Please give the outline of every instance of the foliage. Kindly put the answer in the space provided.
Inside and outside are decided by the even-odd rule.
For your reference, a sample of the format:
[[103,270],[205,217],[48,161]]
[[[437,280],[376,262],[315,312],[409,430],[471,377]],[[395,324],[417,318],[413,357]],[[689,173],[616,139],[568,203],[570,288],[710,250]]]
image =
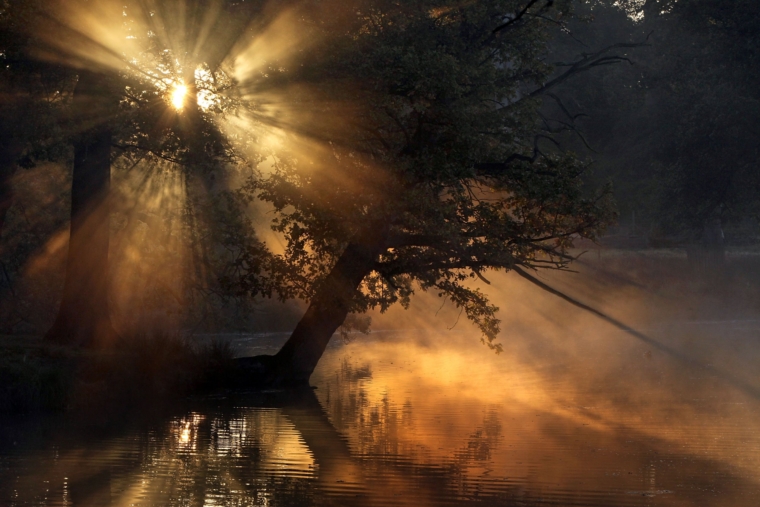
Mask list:
[[[584,3],[585,12],[594,18],[593,24],[573,26],[575,38],[586,45],[605,37],[608,41],[647,38],[651,47],[634,58],[634,66],[611,73],[601,82],[582,78],[563,89],[564,98],[573,97],[577,110],[592,116],[585,126],[592,146],[599,152],[600,174],[608,175],[614,180],[623,217],[638,216],[638,225],[648,226],[651,235],[666,235],[682,243],[698,240],[706,224],[717,219],[730,226],[758,218],[758,187],[756,127],[760,118],[757,65],[759,4],[753,1],[723,2],[711,0],[688,0],[675,2],[670,0],[626,1],[589,0]],[[579,42],[566,40],[563,45],[580,48]]]
[[[171,15],[181,2],[105,2],[97,5],[96,15],[110,19],[119,47],[109,47],[90,37],[80,8],[96,5],[83,1],[55,3],[56,15],[35,17],[29,24],[44,35],[36,48],[43,54],[65,63],[74,75],[83,67],[102,74],[103,92],[119,105],[106,118],[114,133],[114,166],[123,173],[142,172],[146,179],[179,173],[186,200],[142,215],[158,217],[155,241],[142,260],[168,265],[178,258],[178,244],[190,249],[184,287],[163,283],[183,307],[191,294],[211,294],[223,302],[230,297],[273,296],[314,301],[340,260],[358,249],[372,249],[372,263],[362,267],[362,282],[351,290],[350,312],[357,313],[407,304],[416,290],[433,290],[462,308],[491,345],[500,327],[495,308],[475,285],[490,269],[565,268],[572,259],[567,253],[575,237],[595,238],[614,218],[607,189],[589,191],[582,185],[589,163],[556,148],[552,133],[541,127],[541,95],[570,74],[557,75],[548,63],[550,29],[571,17],[570,1],[536,2],[493,0],[462,5],[444,0],[325,2],[306,2],[293,14],[303,44],[292,61],[273,55],[247,83],[236,81],[236,70],[220,51],[253,34],[252,16],[269,16],[258,2],[220,2],[209,26],[199,20],[211,7],[200,1],[187,17]],[[274,214],[273,229],[285,242],[284,253],[272,253],[255,235],[244,205],[255,201],[269,203]],[[189,87],[183,111],[169,107],[169,96],[177,85]],[[258,121],[245,132],[223,130],[226,118]],[[275,94],[293,115],[267,115],[268,101]],[[92,119],[71,116],[64,123],[70,136]],[[276,132],[285,142],[265,149],[260,132]],[[226,192],[237,174],[251,174],[237,193]],[[220,36],[214,45],[204,46],[204,32]]]
[[[254,8],[252,1],[242,7],[231,1],[213,29],[218,43],[189,55],[176,46],[180,36],[199,37],[182,23],[199,27],[172,11],[179,3],[111,2],[20,2],[9,0],[2,4],[0,13],[3,71],[0,81],[4,97],[15,98],[0,102],[3,112],[0,133],[13,130],[14,136],[0,135],[1,143],[10,139],[19,144],[24,166],[32,166],[47,158],[70,165],[69,144],[95,123],[107,123],[113,132],[114,181],[134,185],[128,190],[117,188],[119,211],[112,222],[118,239],[125,228],[131,233],[141,217],[154,216],[166,226],[154,228],[139,250],[144,261],[156,266],[191,260],[191,267],[178,274],[176,268],[147,279],[154,284],[146,288],[144,302],[136,313],[167,307],[166,297],[179,303],[192,326],[199,325],[230,299],[216,282],[221,262],[215,262],[232,248],[230,233],[245,247],[255,234],[241,220],[243,209],[231,202],[224,189],[230,176],[257,160],[254,153],[241,154],[251,142],[249,135],[227,136],[219,130],[220,119],[235,112],[239,104],[232,78],[216,51],[227,46],[247,27],[247,11]],[[28,288],[28,262],[45,253],[43,247],[67,220],[57,207],[68,204],[68,194],[55,191],[41,197],[51,204],[41,211],[22,198],[28,194],[15,180],[16,196],[3,239],[3,266],[10,275],[3,280],[5,311],[12,313],[14,324],[35,320],[24,309],[34,297]],[[70,98],[82,68],[101,74],[102,94],[119,106],[110,111],[75,111]],[[158,198],[144,193],[150,182],[179,179],[189,195],[156,209],[146,204]],[[182,112],[173,109],[168,99],[175,85],[186,83],[189,96]],[[199,5],[195,17],[207,15],[212,5]],[[104,40],[97,28],[108,27],[111,37]],[[250,301],[237,297],[238,307],[250,307]],[[123,260],[127,253],[112,250],[112,257]],[[123,314],[132,315],[135,305],[122,308]],[[50,166],[45,170],[57,178],[57,168]],[[27,208],[34,208],[32,222],[27,217]],[[182,279],[164,280],[171,272]],[[113,266],[112,272],[125,269],[124,264]],[[150,14],[168,9],[161,17]],[[157,306],[157,295],[164,300]]]
[[739,220],[751,213],[758,218],[758,192],[760,185],[757,168],[758,157],[757,126],[760,119],[760,73],[756,64],[760,48],[760,6],[757,2],[741,1],[728,3],[711,0],[692,1],[674,4],[658,21],[669,28],[664,44],[673,48],[669,58],[662,57],[660,64],[660,86],[670,88],[669,101],[663,109],[663,119],[674,126],[671,146],[662,148],[658,154],[671,173],[666,181],[666,202],[675,225],[699,231],[709,219],[718,218],[726,222]]
[[[62,133],[56,120],[72,89],[72,73],[60,66],[39,60],[32,55],[31,49],[38,41],[29,28],[35,18],[44,7],[40,1],[3,0],[0,4],[0,83],[0,119],[0,146],[4,156],[6,150],[14,151],[14,158],[21,162],[23,166],[29,167],[39,160],[53,160],[65,158],[69,153],[63,142]],[[7,164],[3,156],[3,165]],[[17,160],[12,160],[12,166]]]
[[60,241],[60,232],[67,223],[69,206],[70,173],[63,168],[50,164],[41,164],[36,167],[17,172],[12,181],[14,191],[13,204],[7,215],[4,223],[0,253],[0,333],[23,332],[39,332],[48,325],[58,303],[59,289],[62,284],[62,259],[50,253]]
[[382,249],[353,296],[350,311],[360,313],[376,307],[383,311],[396,302],[406,305],[416,289],[431,290],[454,301],[481,330],[487,344],[491,344],[499,329],[495,306],[471,282],[489,269],[564,268],[571,259],[566,252],[576,237],[595,238],[613,218],[608,191],[584,195],[581,178],[588,165],[570,154],[540,148],[538,93],[553,71],[546,63],[549,16],[567,16],[567,5],[541,6],[523,19],[516,18],[524,2],[494,1],[466,4],[423,0],[411,2],[357,2],[343,12],[356,14],[341,19],[342,29],[321,24],[323,46],[314,48],[301,63],[272,76],[275,85],[298,90],[298,83],[313,83],[318,74],[324,82],[315,89],[318,99],[296,96],[310,111],[298,134],[320,141],[322,152],[282,151],[274,156],[274,168],[249,179],[241,194],[271,203],[276,214],[272,228],[286,239],[286,252],[263,259],[254,251],[244,261],[250,276],[242,277],[240,286],[253,293],[277,292],[281,297],[314,300],[339,258],[347,252],[347,245],[378,242]]

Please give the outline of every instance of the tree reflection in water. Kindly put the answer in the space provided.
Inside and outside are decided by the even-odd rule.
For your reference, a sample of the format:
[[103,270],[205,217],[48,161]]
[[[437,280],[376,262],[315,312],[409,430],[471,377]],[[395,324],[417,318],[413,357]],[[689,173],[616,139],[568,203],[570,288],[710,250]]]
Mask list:
[[[758,505],[756,481],[733,463],[716,458],[716,445],[730,445],[700,432],[727,414],[754,414],[700,401],[695,406],[715,409],[691,426],[682,421],[674,428],[669,425],[674,413],[665,404],[649,407],[613,399],[614,412],[601,408],[613,391],[586,392],[578,407],[558,406],[538,393],[547,387],[516,363],[502,362],[524,380],[497,386],[475,377],[507,379],[507,375],[464,367],[457,369],[470,380],[457,391],[454,373],[425,375],[421,366],[402,365],[399,358],[424,357],[406,350],[392,356],[375,355],[370,369],[366,356],[350,361],[351,348],[335,351],[316,383],[320,389],[254,393],[196,399],[181,408],[169,409],[149,420],[136,421],[144,412],[109,419],[75,414],[0,422],[0,506],[159,506],[458,505],[705,505],[742,507]],[[367,343],[361,349],[397,350],[399,344]],[[756,449],[743,454],[743,463],[760,456]],[[425,348],[426,355],[444,366],[434,349]],[[481,400],[471,397],[491,389]]]
[[346,364],[339,374],[340,383],[330,387],[329,415],[341,414],[345,422],[363,427],[362,436],[353,453],[345,437],[336,430],[311,389],[285,392],[262,393],[215,401],[159,424],[125,425],[101,433],[80,428],[79,422],[71,421],[62,426],[52,419],[41,423],[32,437],[27,426],[14,428],[9,422],[7,436],[28,438],[27,445],[37,450],[2,449],[1,499],[9,505],[75,506],[182,505],[278,505],[415,503],[426,498],[441,497],[441,491],[462,482],[461,469],[469,462],[487,460],[498,439],[501,426],[494,412],[489,413],[482,428],[475,429],[468,443],[446,467],[430,463],[413,463],[414,450],[399,444],[398,429],[412,423],[412,408],[408,403],[399,408],[387,397],[381,406],[370,406],[362,395],[361,378],[369,369],[355,369]]
[[483,472],[492,468],[491,455],[500,443],[502,427],[496,407],[488,408],[481,425],[471,432],[463,445],[447,456],[442,456],[412,439],[402,437],[414,429],[413,405],[408,398],[399,405],[393,399],[393,393],[385,391],[378,402],[373,402],[367,392],[366,384],[372,377],[371,367],[367,364],[357,367],[344,358],[336,374],[324,382],[323,406],[340,434],[350,435],[353,455],[362,460],[364,467],[373,469],[373,483],[370,490],[376,493],[392,491],[393,496],[414,499],[411,503],[435,500],[467,500],[485,496],[476,490],[468,479],[473,469]]

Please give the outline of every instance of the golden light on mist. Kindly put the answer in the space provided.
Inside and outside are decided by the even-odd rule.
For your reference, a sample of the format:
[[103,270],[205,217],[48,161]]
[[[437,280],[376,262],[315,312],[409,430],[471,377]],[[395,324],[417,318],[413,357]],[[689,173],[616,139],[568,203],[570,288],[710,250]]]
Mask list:
[[273,149],[277,149],[283,147],[283,137],[274,132],[272,132],[262,136],[261,143],[264,147]]
[[[228,136],[242,139],[256,129],[264,133],[259,144],[249,150],[282,150],[288,145],[279,134],[303,123],[310,116],[303,111],[302,101],[292,101],[293,94],[304,91],[290,89],[265,92],[267,80],[276,74],[298,67],[304,50],[315,43],[316,34],[303,29],[300,10],[296,8],[281,9],[273,4],[248,22],[234,19],[234,15],[217,6],[196,19],[183,0],[160,2],[149,0],[125,7],[122,2],[107,0],[96,3],[96,9],[86,0],[58,1],[45,21],[44,45],[37,57],[78,68],[121,73],[155,86],[169,108],[179,112],[196,105],[204,113],[226,113],[213,119]],[[230,103],[243,104],[242,114],[230,107]],[[239,128],[230,124],[230,120],[239,120]]]
[[182,110],[184,106],[188,90],[184,84],[176,84],[172,90],[171,95],[171,103],[174,108],[178,110]]
[[[356,453],[374,452],[372,446],[392,438],[392,448],[415,454],[424,448],[423,459],[444,460],[461,453],[462,437],[483,426],[484,414],[494,413],[495,420],[514,429],[501,435],[489,469],[524,473],[523,463],[535,463],[541,453],[548,452],[565,465],[545,472],[557,475],[556,481],[568,480],[566,471],[578,468],[577,455],[567,453],[563,434],[605,443],[599,447],[619,445],[620,431],[665,448],[678,448],[725,464],[757,478],[756,463],[741,452],[757,429],[757,424],[732,424],[732,420],[751,421],[752,398],[719,380],[687,376],[690,366],[676,363],[660,354],[644,355],[649,345],[627,340],[626,336],[581,314],[562,329],[547,321],[541,326],[537,310],[535,335],[524,335],[523,330],[505,331],[505,352],[498,356],[475,344],[475,333],[461,332],[387,334],[373,340],[360,338],[326,357],[316,373],[322,405],[345,415],[342,399],[361,399],[359,421],[375,420],[372,424],[347,422],[337,428],[358,446]],[[696,332],[696,326],[676,332],[670,329],[657,338],[693,352],[695,361],[715,357],[714,331]],[[521,298],[524,281],[509,284],[520,296],[506,296],[499,302],[513,302]],[[364,367],[369,375],[337,377],[335,371],[359,371]],[[547,442],[540,453],[526,442]],[[553,305],[548,295],[534,294],[535,298]],[[629,456],[633,464],[637,458],[635,452]],[[629,304],[624,297],[615,304]],[[625,440],[625,446],[636,444],[633,440]],[[695,398],[694,390],[706,393]]]
[[[163,107],[154,132],[165,132],[167,126],[191,127],[182,115],[196,111],[203,122],[213,122],[238,150],[257,163],[264,172],[273,167],[280,152],[286,152],[314,170],[329,166],[335,150],[323,142],[324,128],[345,124],[336,104],[330,104],[331,118],[325,121],[322,95],[308,83],[273,87],[269,81],[299,67],[307,49],[319,38],[304,28],[300,9],[282,9],[274,4],[248,21],[232,19],[235,12],[220,8],[201,13],[185,9],[185,0],[128,2],[129,8],[114,0],[93,3],[87,0],[56,1],[46,23],[44,54],[39,57],[79,69],[88,69],[129,78],[128,100],[142,92]],[[183,280],[191,273],[207,272],[202,268],[195,269],[195,253],[188,245],[189,229],[198,225],[184,223],[177,215],[187,207],[187,182],[168,164],[154,162],[137,164],[127,171],[115,168],[113,189],[119,203],[114,212],[119,225],[113,229],[111,261],[113,268],[112,293],[117,294],[113,312],[118,327],[145,326],[162,329],[181,325],[182,309],[191,305],[193,299],[185,297]],[[284,251],[284,240],[270,230],[267,214],[255,222],[263,238],[276,254]],[[65,248],[65,233],[47,247],[57,252]],[[239,181],[231,178],[222,185],[233,185]],[[159,305],[152,299],[167,296]],[[111,121],[106,115],[96,121]],[[203,195],[204,189],[193,190]]]

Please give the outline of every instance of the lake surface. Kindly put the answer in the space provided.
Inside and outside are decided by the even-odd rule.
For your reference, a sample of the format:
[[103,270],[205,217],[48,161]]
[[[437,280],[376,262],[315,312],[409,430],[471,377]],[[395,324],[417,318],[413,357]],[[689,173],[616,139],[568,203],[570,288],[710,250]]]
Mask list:
[[[643,330],[646,340],[599,325],[515,330],[501,338],[505,352],[495,356],[471,331],[437,331],[377,332],[344,345],[337,337],[312,378],[313,388],[294,393],[276,392],[209,396],[155,409],[154,415],[124,413],[116,420],[87,413],[2,420],[0,442],[0,506],[274,506],[306,505],[693,506],[760,506],[760,321],[663,323]],[[237,336],[228,337],[242,355],[270,352],[283,340],[283,335]]]

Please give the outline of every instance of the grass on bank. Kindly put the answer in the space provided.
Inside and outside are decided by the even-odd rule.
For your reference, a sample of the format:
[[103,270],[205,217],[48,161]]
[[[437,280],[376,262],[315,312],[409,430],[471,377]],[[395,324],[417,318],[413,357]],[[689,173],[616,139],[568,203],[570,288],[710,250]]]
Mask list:
[[36,411],[55,411],[117,404],[122,405],[167,397],[185,396],[192,393],[225,385],[235,373],[234,353],[228,342],[215,341],[202,345],[195,344],[184,338],[170,334],[141,335],[122,340],[110,351],[91,351],[49,344],[34,336],[0,336],[0,413],[18,413]]

